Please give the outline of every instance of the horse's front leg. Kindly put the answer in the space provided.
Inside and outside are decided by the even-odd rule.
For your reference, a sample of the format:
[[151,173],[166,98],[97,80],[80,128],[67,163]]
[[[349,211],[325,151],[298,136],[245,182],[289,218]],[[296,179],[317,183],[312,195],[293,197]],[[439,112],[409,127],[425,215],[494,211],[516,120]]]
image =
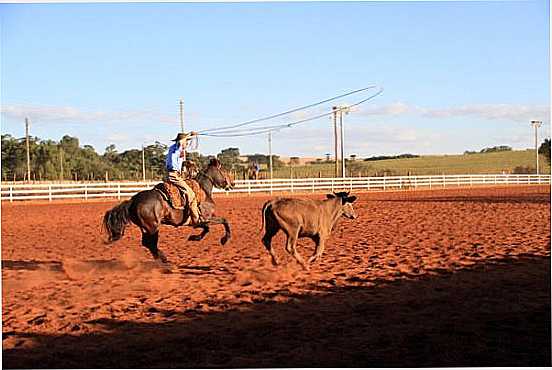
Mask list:
[[196,235],[190,235],[188,239],[190,241],[199,241],[203,239],[209,231],[210,230],[208,224],[206,223],[201,223],[193,227],[196,228],[201,228],[202,230],[200,234]]
[[220,239],[221,245],[225,245],[227,242],[231,237],[231,232],[230,227],[226,219],[222,217],[211,217],[206,220],[206,223],[211,224],[222,224],[224,227],[225,231],[225,235]]

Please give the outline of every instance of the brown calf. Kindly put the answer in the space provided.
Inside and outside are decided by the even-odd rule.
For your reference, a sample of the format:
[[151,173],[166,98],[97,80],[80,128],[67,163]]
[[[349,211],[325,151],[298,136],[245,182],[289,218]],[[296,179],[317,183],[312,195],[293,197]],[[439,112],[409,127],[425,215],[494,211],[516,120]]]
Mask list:
[[356,196],[350,196],[347,191],[327,195],[327,200],[311,200],[288,198],[278,198],[265,203],[262,210],[262,214],[265,231],[262,241],[272,258],[272,264],[277,265],[277,260],[271,245],[271,240],[281,228],[287,236],[286,251],[292,255],[302,267],[308,270],[308,266],[296,250],[297,239],[303,237],[310,237],[316,244],[315,252],[308,260],[308,265],[320,257],[324,251],[325,243],[337,221],[342,216],[352,219],[357,217],[351,204],[356,200]]

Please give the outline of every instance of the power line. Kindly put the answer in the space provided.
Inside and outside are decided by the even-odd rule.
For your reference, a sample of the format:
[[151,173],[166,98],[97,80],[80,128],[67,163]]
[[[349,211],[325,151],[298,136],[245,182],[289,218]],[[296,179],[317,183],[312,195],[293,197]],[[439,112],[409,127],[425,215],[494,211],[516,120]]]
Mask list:
[[[202,130],[197,133],[201,134],[207,134],[211,132],[226,131],[255,123],[272,119],[287,115],[296,112],[310,108],[335,100],[361,92],[379,87],[375,85],[372,85],[367,87],[336,96],[314,103],[296,108],[285,111],[280,113],[274,114],[256,119],[243,122],[227,126],[216,128]],[[318,117],[313,117],[313,119],[319,118],[329,114],[325,114]],[[379,95],[383,90],[381,87],[379,91],[376,95]],[[357,105],[360,104],[366,100],[357,103]],[[213,134],[208,136],[214,136]]]
[[[284,128],[288,128],[334,114],[333,108],[331,111],[311,117],[289,123],[276,125],[256,127],[247,129],[233,130],[229,130],[230,126],[224,129],[226,131],[219,133],[209,133],[205,130],[199,132],[199,135],[213,137],[231,137],[250,136],[264,134],[270,131],[276,131]],[[377,92],[368,97],[350,105],[339,107],[338,111],[340,111],[354,107],[374,98],[383,92],[383,88],[380,88]],[[353,93],[366,90],[373,87],[362,89],[354,92],[346,94],[323,101],[325,102],[334,100],[347,95],[351,95]],[[305,107],[310,107],[321,104],[322,102],[316,103]],[[248,122],[257,122],[268,118],[254,120]],[[294,112],[300,110],[299,108],[292,111]],[[279,116],[284,115],[283,113],[276,115]],[[216,130],[224,130],[221,127]],[[240,126],[245,125],[241,123]],[[237,125],[233,126],[237,128]]]

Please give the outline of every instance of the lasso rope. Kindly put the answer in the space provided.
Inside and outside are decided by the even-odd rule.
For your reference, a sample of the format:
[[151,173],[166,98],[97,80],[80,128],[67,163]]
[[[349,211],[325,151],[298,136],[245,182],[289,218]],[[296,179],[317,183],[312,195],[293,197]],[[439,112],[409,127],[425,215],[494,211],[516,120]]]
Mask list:
[[[333,114],[333,110],[328,112],[304,119],[282,124],[241,129],[237,128],[253,124],[259,122],[272,119],[310,108],[348,96],[379,87],[373,85],[365,88],[356,90],[327,99],[308,105],[293,109],[280,113],[240,123],[227,126],[199,131],[198,135],[214,137],[232,137],[257,135],[279,130],[284,128],[288,128],[314,120]],[[383,88],[380,87],[377,92],[364,99],[345,107],[341,107],[341,110],[352,108],[374,98],[383,92]]]

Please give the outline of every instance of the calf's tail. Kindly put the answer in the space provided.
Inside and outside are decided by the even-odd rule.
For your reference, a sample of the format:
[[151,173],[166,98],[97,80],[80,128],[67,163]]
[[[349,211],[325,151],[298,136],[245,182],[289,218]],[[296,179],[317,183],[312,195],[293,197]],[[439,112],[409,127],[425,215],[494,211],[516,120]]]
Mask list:
[[262,212],[262,219],[261,232],[262,232],[266,223],[266,211],[271,205],[272,201],[268,201],[263,205]]
[[131,204],[131,200],[127,200],[114,207],[110,210],[106,212],[103,218],[103,227],[106,232],[108,236],[108,241],[113,242],[119,240],[123,236],[126,225],[130,223],[129,210]]

